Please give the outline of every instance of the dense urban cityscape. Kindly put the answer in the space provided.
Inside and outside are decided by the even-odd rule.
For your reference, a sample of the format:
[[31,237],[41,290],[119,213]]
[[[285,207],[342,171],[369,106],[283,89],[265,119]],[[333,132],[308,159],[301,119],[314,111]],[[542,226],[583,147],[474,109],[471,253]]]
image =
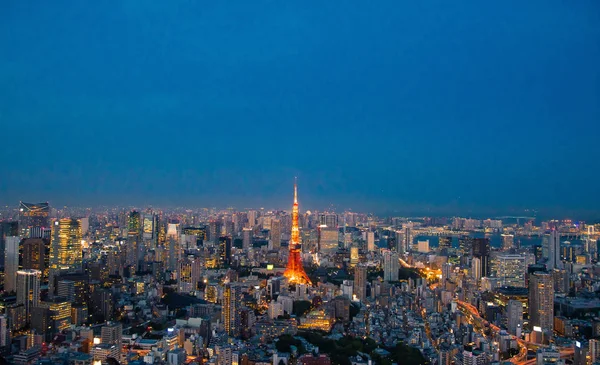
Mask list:
[[457,1],[135,0],[0,0],[0,365],[600,365],[600,0]]
[[295,184],[293,193],[290,185],[290,209],[285,210],[187,209],[125,208],[56,208],[46,203],[22,203],[4,208],[0,225],[3,288],[0,300],[0,347],[8,364],[212,364],[219,365],[438,364],[564,364],[587,365],[600,361],[600,287],[598,259],[600,252],[600,225],[567,219],[539,221],[534,217],[503,217],[480,219],[457,217],[381,217],[353,212],[313,211],[301,209],[301,197]]

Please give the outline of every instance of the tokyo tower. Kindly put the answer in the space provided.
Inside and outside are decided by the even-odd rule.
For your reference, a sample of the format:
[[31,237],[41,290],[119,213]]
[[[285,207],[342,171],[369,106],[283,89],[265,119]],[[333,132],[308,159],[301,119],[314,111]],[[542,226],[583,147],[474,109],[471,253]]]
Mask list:
[[287,278],[290,284],[312,284],[303,267],[300,254],[301,249],[298,220],[299,218],[299,213],[297,195],[297,185],[295,182],[294,187],[294,200],[292,214],[292,220],[291,239],[289,245],[289,255],[287,267],[283,275]]

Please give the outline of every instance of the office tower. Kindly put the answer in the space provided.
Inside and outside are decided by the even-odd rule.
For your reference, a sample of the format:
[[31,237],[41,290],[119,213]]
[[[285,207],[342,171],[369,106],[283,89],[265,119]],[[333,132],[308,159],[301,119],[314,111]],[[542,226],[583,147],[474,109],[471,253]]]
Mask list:
[[324,226],[319,226],[318,231],[318,239],[319,253],[329,255],[333,254],[338,251],[339,245],[339,230],[336,228]]
[[413,226],[412,222],[410,222],[403,225],[404,233],[404,250],[405,252],[409,252],[412,250],[413,240],[414,239],[413,232],[412,230]]
[[61,298],[57,298],[47,302],[41,302],[36,306],[32,308],[31,317],[31,327],[35,332],[36,334],[44,336],[44,341],[51,341],[54,336],[58,333],[69,328],[71,324],[71,303]]
[[482,270],[481,259],[478,257],[473,257],[471,261],[471,276],[476,280],[481,280],[482,276]]
[[66,299],[70,302],[75,303],[76,301],[76,282],[69,280],[59,280],[57,286],[57,296]]
[[279,250],[281,246],[281,221],[278,219],[273,219],[271,222],[270,241],[271,245],[270,249],[273,250]]
[[168,223],[167,227],[166,238],[166,242],[165,253],[163,257],[165,268],[170,271],[174,271],[178,269],[178,264],[181,259],[181,251],[180,228],[180,224],[175,221]]
[[546,266],[548,270],[559,269],[563,269],[563,264],[560,258],[560,235],[557,230],[553,230],[548,234],[544,236],[547,241],[548,253]]
[[517,300],[509,300],[509,301],[506,307],[507,323],[507,328],[509,333],[514,335],[520,338],[522,330],[523,322],[523,303]]
[[288,280],[290,284],[312,284],[305,271],[300,256],[301,248],[298,219],[299,211],[297,195],[297,185],[295,182],[294,187],[294,200],[292,214],[292,219],[291,238],[289,244],[289,253],[287,266],[284,275]]
[[364,302],[366,298],[367,268],[368,267],[361,265],[355,266],[354,281],[354,286],[353,291],[359,301]]
[[56,285],[54,278],[62,272],[70,272],[81,271],[82,267],[81,225],[78,220],[68,218],[64,218],[54,222],[52,229],[52,237],[50,246],[49,271],[49,295],[52,296]]
[[19,245],[21,238],[17,236],[9,236],[5,238],[4,278],[4,290],[7,292],[12,292],[16,290],[17,281],[16,280],[16,273],[19,268]]
[[127,225],[128,223],[128,231],[129,235],[138,235],[141,233],[142,229],[142,225],[141,216],[140,212],[134,210],[129,213],[128,218]]
[[472,242],[473,246],[472,247],[472,254],[474,258],[478,258],[481,262],[481,277],[488,277],[490,274],[489,256],[490,254],[490,242],[488,238],[475,238]]
[[229,283],[225,285],[223,293],[222,321],[226,332],[229,336],[236,337],[240,335],[240,321],[239,314],[241,307],[241,287],[238,285]]
[[5,251],[6,243],[6,237],[15,236],[19,236],[18,222],[12,222],[6,221],[8,222],[0,222],[0,268],[4,268]]
[[180,264],[178,279],[179,291],[183,293],[189,293],[198,290],[198,283],[202,274],[202,261],[198,258],[191,256],[182,260]]
[[388,251],[383,254],[384,260],[384,281],[398,281],[399,275],[399,259],[398,254],[393,252]]
[[371,252],[375,250],[375,233],[371,231],[367,231],[366,234],[367,251]]
[[242,235],[243,241],[243,249],[244,251],[248,251],[252,246],[252,241],[253,229],[251,228],[244,228],[242,233],[244,234]]
[[248,228],[249,228],[253,229],[256,225],[258,214],[258,212],[253,210],[251,210],[247,212]]
[[149,240],[153,241],[157,238],[158,220],[158,216],[152,212],[147,212],[143,214],[143,218],[142,231],[144,240]]
[[514,247],[514,235],[510,234],[502,234],[502,249],[506,251],[507,251],[511,249]]
[[220,267],[226,267],[231,264],[232,246],[232,242],[231,237],[227,236],[223,236],[219,238],[219,255]]
[[22,269],[34,269],[42,272],[42,281],[45,282],[48,278],[49,256],[50,245],[49,244],[49,240],[40,238],[27,238],[22,241]]
[[553,278],[551,274],[546,272],[537,271],[532,273],[529,277],[529,292],[528,296],[529,304],[529,323],[532,330],[536,327],[542,328],[540,330],[550,336],[552,336],[553,332],[554,310],[554,293]]
[[325,212],[327,213],[319,213],[319,225],[324,225],[328,227],[335,228],[339,227],[338,226],[338,215],[334,213],[329,213]]
[[464,237],[460,237],[458,241],[459,245],[459,249],[458,249],[460,256],[464,257],[468,257],[472,255],[473,245],[473,243],[474,239],[470,237],[466,236],[462,236]]
[[425,253],[431,252],[430,251],[429,244],[429,240],[419,240],[417,245],[418,249],[418,252]]
[[526,257],[521,255],[507,254],[498,254],[492,259],[491,266],[491,276],[500,279],[502,287],[503,286],[525,287],[526,261]]
[[568,271],[564,269],[555,269],[551,271],[553,276],[555,293],[561,293],[565,294],[569,292],[570,288],[570,279]]
[[122,324],[115,322],[107,322],[107,325],[102,326],[101,331],[101,344],[107,344],[116,345],[120,348],[122,345]]
[[7,315],[0,315],[0,351],[3,351],[9,344],[10,339],[8,327],[8,320],[6,316]]
[[[36,238],[41,238],[42,228],[46,228],[50,226],[49,221],[49,216],[50,208],[48,203],[40,203],[36,204],[20,202],[19,211],[19,226],[20,234],[23,238],[27,237]],[[30,235],[35,232],[38,232],[34,236]],[[36,230],[32,229],[34,228],[39,228]],[[40,237],[33,237],[38,236]]]
[[31,313],[31,309],[39,304],[40,300],[40,286],[41,272],[38,270],[28,269],[30,270],[20,270],[16,272],[17,284],[16,295],[17,293],[16,303],[24,306],[26,318],[29,318]]
[[350,265],[351,267],[355,267],[359,262],[359,248],[355,246],[352,246],[350,249]]
[[221,222],[216,220],[217,219],[212,219],[208,224],[208,240],[212,243],[217,243],[218,239],[221,235]]

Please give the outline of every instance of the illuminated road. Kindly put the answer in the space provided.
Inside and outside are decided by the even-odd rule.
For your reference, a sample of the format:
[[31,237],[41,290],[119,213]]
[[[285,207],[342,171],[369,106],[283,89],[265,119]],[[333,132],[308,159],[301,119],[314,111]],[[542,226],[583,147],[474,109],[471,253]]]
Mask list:
[[[500,328],[484,319],[480,315],[477,309],[472,305],[463,301],[455,300],[458,306],[459,310],[468,315],[469,315],[473,322],[477,322],[482,331],[487,327],[495,334],[500,333]],[[518,365],[532,365],[536,364],[536,359],[527,360],[527,356],[528,348],[536,349],[542,347],[548,347],[539,344],[528,342],[511,335],[514,340],[516,340],[519,346],[519,353],[508,360],[512,363]],[[560,347],[558,348],[562,358],[568,358],[573,356],[575,350],[571,347]],[[422,276],[429,278],[433,272],[426,269],[419,269],[417,268]],[[416,268],[412,265],[409,265],[406,261],[401,258],[399,258],[400,265],[405,268]],[[425,314],[423,318],[427,318]]]
[[[508,360],[514,364],[523,365],[531,365],[536,364],[536,359],[527,360],[527,352],[528,348],[533,348],[535,349],[546,346],[535,343],[528,342],[513,336],[519,345],[520,349],[519,353]],[[456,300],[458,307],[467,312],[474,320],[478,321],[483,328],[489,326],[494,333],[499,333],[500,328],[480,317],[478,310],[471,304],[461,301]],[[569,358],[574,355],[574,349],[571,347],[559,347],[558,349],[562,358]]]

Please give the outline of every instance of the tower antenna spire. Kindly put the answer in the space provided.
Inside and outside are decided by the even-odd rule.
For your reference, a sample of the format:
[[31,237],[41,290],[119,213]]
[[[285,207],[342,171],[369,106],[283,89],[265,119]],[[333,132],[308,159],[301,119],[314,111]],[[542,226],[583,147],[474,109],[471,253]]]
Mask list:
[[294,200],[292,212],[292,219],[291,238],[289,244],[289,250],[288,263],[284,275],[288,279],[290,284],[311,284],[311,282],[303,267],[301,256],[301,247],[299,229],[299,213],[297,195],[297,178],[295,178],[294,185]]

